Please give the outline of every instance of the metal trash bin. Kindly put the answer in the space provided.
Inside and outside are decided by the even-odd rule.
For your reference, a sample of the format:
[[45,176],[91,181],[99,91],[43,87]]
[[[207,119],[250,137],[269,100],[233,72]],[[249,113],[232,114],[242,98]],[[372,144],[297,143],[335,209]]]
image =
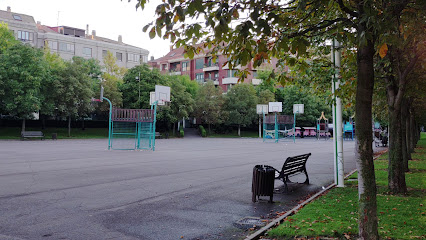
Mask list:
[[270,196],[270,200],[269,202],[273,203],[273,196],[275,177],[275,170],[273,167],[266,165],[257,165],[253,168],[252,191],[252,201],[255,203],[259,196]]

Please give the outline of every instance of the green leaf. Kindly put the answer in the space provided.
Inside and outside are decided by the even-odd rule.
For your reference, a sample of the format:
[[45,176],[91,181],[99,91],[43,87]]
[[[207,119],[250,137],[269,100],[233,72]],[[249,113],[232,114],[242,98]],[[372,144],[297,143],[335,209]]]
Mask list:
[[142,32],[146,32],[151,24],[148,24],[144,26],[142,30],[144,31]]
[[155,28],[157,27],[153,26],[155,27],[152,27],[149,33],[150,40],[151,39],[153,39],[154,38],[156,33],[156,29]]

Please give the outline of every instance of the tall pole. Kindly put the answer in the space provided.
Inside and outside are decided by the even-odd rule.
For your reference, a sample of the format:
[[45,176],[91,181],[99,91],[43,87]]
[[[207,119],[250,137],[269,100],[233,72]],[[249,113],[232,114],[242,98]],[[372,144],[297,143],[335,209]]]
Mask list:
[[275,142],[278,142],[279,139],[278,132],[277,117],[277,112],[275,112],[275,132],[274,130],[275,134]]
[[112,128],[112,104],[110,100],[108,98],[102,97],[102,99],[106,100],[109,104],[110,108],[109,113],[109,123],[108,140],[108,150],[112,149],[111,148],[111,144]]
[[138,103],[140,109],[140,81],[141,81],[140,77],[140,73],[139,71],[138,80],[138,88],[139,94],[138,101],[139,105]]
[[335,69],[335,73],[333,77],[332,90],[334,95],[333,114],[333,123],[334,131],[333,129],[334,151],[334,156],[335,182],[338,187],[344,187],[344,168],[343,145],[343,140],[342,117],[342,106],[341,99],[336,95],[336,91],[338,90],[340,82],[339,79],[340,65],[340,44],[337,40],[333,40],[333,61]]
[[[296,113],[294,113],[294,117],[293,121],[294,119],[293,128],[293,142],[295,143],[296,128]],[[303,134],[302,132],[301,134]]]
[[261,115],[259,115],[259,138],[261,138],[262,137],[261,132],[262,128],[261,127]]

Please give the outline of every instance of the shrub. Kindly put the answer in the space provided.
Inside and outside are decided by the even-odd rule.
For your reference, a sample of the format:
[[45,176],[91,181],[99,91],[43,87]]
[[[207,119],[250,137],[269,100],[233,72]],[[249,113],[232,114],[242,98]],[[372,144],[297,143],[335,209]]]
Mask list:
[[205,129],[202,125],[199,125],[199,127],[200,133],[202,137],[207,137],[207,133]]
[[180,128],[179,135],[179,136],[183,138],[184,136],[184,132],[183,127],[181,130]]

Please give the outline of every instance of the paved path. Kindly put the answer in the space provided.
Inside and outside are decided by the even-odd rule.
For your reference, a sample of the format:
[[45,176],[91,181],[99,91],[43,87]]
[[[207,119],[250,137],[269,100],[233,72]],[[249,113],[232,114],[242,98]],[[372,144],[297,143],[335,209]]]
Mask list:
[[[181,139],[161,139],[156,141],[156,151],[106,151],[107,140],[9,141],[0,141],[0,239],[111,239],[214,239],[236,239],[246,233],[234,223],[245,216],[267,217],[270,212],[286,210],[297,204],[297,200],[333,182],[333,163],[332,140],[299,139],[296,143],[264,143],[259,139],[210,139],[193,137]],[[274,195],[275,205],[265,202],[251,203],[251,177],[252,169],[255,164],[267,164],[280,168],[285,157],[310,152],[312,156],[308,161],[307,168],[311,181],[311,185],[290,186],[293,192],[289,194],[278,194]],[[355,168],[353,141],[344,141],[345,173]],[[277,187],[283,184],[276,180]],[[305,180],[300,175],[300,181]]]

